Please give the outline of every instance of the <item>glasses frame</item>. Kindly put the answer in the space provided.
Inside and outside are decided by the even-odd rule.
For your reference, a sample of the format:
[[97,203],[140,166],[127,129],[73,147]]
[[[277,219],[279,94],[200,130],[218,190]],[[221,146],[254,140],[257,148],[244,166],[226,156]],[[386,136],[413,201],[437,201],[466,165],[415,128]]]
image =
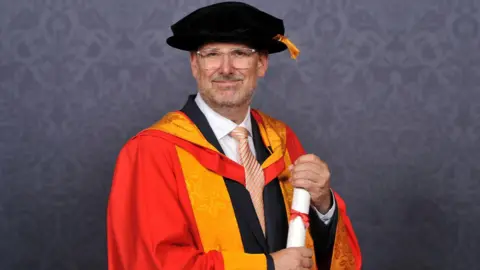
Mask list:
[[[195,52],[198,57],[199,57],[200,61],[203,66],[204,69],[209,70],[214,70],[220,68],[226,55],[228,55],[228,56],[231,61],[230,65],[234,68],[240,70],[242,70],[250,68],[252,64],[253,60],[252,56],[258,52],[257,50],[252,48],[238,47],[239,48],[234,48],[230,49],[226,52],[220,51],[219,49],[215,48],[210,48],[202,50],[199,50]],[[246,51],[248,52],[246,56],[251,61],[248,65],[247,67],[240,68],[236,67],[234,63],[236,57],[231,54],[235,52],[236,51]],[[220,56],[222,60],[221,61],[219,65],[211,68],[206,68],[205,60],[206,62],[207,60],[207,56],[205,55],[209,53],[209,52],[213,52],[221,54]]]

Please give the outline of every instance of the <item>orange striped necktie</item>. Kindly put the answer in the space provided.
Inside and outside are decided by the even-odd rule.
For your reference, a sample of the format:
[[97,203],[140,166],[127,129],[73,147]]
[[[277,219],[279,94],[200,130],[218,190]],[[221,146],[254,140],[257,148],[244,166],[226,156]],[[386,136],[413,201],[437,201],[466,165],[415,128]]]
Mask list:
[[238,126],[230,134],[238,143],[238,153],[240,157],[240,163],[244,166],[246,179],[246,188],[249,192],[259,221],[265,235],[265,224],[263,200],[263,192],[265,180],[263,170],[251,151],[248,142],[248,129]]

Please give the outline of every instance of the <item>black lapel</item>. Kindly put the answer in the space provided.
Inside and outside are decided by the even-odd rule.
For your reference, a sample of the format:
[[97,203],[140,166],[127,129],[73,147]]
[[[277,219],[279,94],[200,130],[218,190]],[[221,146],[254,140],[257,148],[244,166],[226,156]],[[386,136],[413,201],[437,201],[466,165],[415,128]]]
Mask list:
[[[225,183],[230,196],[244,246],[245,252],[250,253],[267,253],[268,251],[266,240],[263,234],[259,223],[251,200],[250,195],[244,186],[233,180],[225,178]],[[194,101],[196,95],[190,95],[187,102],[181,110],[184,113],[191,119],[205,137],[207,141],[217,148],[222,153],[224,153],[222,148],[208,122],[206,118]]]
[[[288,224],[284,200],[280,185],[279,184],[278,179],[273,179],[264,189],[263,195],[264,199],[264,209],[266,224],[266,229],[267,241],[269,249],[269,252],[274,252],[285,248],[288,234]],[[270,153],[262,140],[258,125],[252,115],[252,130],[257,159],[262,164],[270,155]]]
[[262,139],[258,124],[253,116],[254,115],[251,115],[252,135],[255,148],[257,161],[261,164],[270,156],[270,154],[268,150],[265,146]]

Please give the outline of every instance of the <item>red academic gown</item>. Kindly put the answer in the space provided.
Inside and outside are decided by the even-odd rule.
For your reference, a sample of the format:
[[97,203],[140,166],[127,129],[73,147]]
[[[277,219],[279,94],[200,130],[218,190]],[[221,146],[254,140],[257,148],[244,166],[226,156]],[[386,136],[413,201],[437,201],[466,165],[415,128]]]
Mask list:
[[[236,269],[240,270],[273,269],[273,262],[270,253],[285,248],[293,189],[287,180],[289,176],[288,165],[305,153],[297,137],[287,125],[256,110],[252,110],[255,147],[266,178],[264,197],[267,236],[263,237],[252,203],[244,185],[245,176],[243,167],[226,157],[202,113],[195,104],[192,95],[183,110],[169,113],[153,126],[142,131],[127,142],[120,152],[116,165],[108,207],[107,218],[108,264],[110,270],[191,269]],[[321,266],[332,269],[359,270],[362,263],[359,245],[346,211],[345,203],[338,194],[334,192],[337,208],[331,225],[322,229],[323,223],[315,222],[316,216],[311,214],[311,224],[306,237],[306,246],[315,250],[314,260],[316,269]]]

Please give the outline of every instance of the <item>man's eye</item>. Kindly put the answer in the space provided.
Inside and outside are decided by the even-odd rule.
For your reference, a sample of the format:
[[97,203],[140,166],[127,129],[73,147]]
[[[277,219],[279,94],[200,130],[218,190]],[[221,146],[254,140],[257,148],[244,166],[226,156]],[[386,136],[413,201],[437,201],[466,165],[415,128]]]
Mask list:
[[248,55],[248,53],[244,51],[236,50],[238,51],[233,51],[233,54],[234,56],[243,57]]
[[207,52],[205,55],[205,57],[215,57],[219,55],[219,53],[215,52]]

